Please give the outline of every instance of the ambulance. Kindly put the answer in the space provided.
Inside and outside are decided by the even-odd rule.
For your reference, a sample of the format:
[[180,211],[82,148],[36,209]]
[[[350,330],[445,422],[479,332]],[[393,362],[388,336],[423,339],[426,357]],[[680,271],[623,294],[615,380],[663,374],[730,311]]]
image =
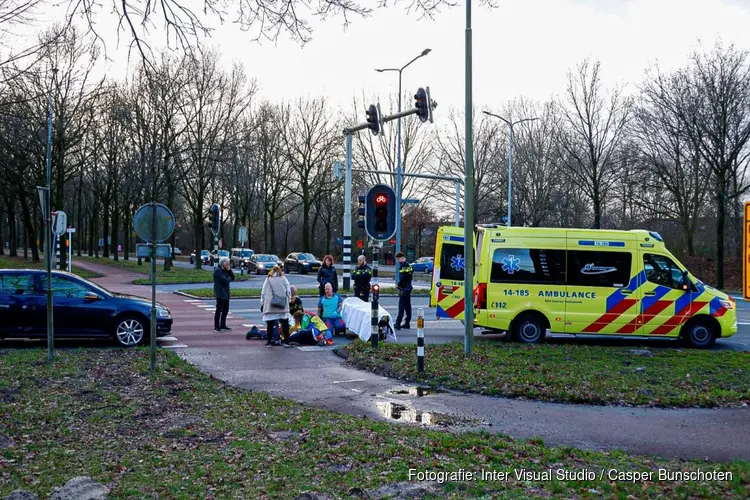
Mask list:
[[[667,249],[659,233],[642,230],[626,231],[515,227],[500,225],[477,225],[474,234],[475,263],[473,300],[476,326],[491,331],[508,333],[510,339],[525,343],[540,343],[549,333],[670,338],[681,338],[695,348],[708,348],[719,338],[730,337],[738,331],[735,300],[695,278]],[[437,230],[430,306],[436,308],[437,317],[463,320],[464,302],[464,228],[445,226]]]

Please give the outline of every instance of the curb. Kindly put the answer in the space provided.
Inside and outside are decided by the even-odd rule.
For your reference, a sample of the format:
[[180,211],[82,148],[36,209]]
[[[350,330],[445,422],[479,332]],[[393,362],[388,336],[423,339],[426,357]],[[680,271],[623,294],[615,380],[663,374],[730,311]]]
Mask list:
[[345,348],[347,347],[338,347],[333,349],[333,353],[337,356],[345,360],[347,360],[349,356],[348,349]]

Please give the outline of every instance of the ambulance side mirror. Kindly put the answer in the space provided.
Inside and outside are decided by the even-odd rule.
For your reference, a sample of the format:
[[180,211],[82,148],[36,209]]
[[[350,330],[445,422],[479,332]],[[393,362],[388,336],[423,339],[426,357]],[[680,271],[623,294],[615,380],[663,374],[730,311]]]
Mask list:
[[682,289],[687,292],[690,288],[690,281],[688,275],[688,273],[685,269],[682,274]]

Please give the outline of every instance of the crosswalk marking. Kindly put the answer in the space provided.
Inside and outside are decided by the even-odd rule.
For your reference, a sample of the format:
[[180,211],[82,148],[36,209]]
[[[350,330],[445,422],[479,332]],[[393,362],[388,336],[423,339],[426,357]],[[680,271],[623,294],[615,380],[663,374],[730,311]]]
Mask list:
[[189,346],[185,344],[173,344],[169,345],[161,346],[162,348],[167,349],[186,348],[190,347]]

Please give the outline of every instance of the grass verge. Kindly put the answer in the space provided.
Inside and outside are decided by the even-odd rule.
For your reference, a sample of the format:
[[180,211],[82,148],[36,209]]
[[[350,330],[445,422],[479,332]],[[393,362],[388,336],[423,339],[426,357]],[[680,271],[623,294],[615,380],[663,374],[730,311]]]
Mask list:
[[[44,269],[46,264],[42,261],[38,262],[33,262],[30,260],[26,260],[21,257],[12,257],[4,255],[0,257],[0,269]],[[82,278],[87,279],[101,277],[101,275],[94,272],[79,268],[74,264],[72,267],[72,272]]]
[[[478,474],[483,470],[511,473],[507,481],[483,480],[435,484],[431,496],[440,498],[545,496],[572,497],[657,497],[747,498],[750,493],[750,462],[739,461],[723,464],[645,458],[616,451],[608,453],[545,447],[540,440],[518,441],[485,433],[451,433],[379,422],[337,414],[268,395],[229,387],[206,374],[202,374],[171,352],[159,351],[158,373],[150,378],[147,350],[89,349],[60,350],[53,366],[47,365],[43,350],[27,349],[0,352],[0,416],[5,424],[0,437],[0,496],[22,487],[42,496],[76,476],[86,475],[112,488],[109,498],[155,497],[162,498],[292,498],[310,491],[337,497],[366,493],[380,498],[372,489],[409,481],[409,469],[436,472],[468,471]],[[607,481],[605,471],[696,471],[700,469],[731,473],[731,481]],[[596,471],[595,480],[523,481],[514,474],[524,468],[528,471],[580,471],[584,469]]]
[[[260,297],[261,288],[232,288],[231,293],[233,298],[254,297]],[[179,292],[184,293],[201,298],[214,298],[214,292],[212,288],[202,288],[200,289],[188,289],[178,290]],[[319,292],[319,288],[302,288],[298,287],[297,294],[301,296],[318,296]],[[398,296],[397,291],[395,287],[381,287],[381,296]],[[412,296],[429,296],[431,290],[425,289],[413,289]]]
[[578,345],[524,345],[476,343],[472,359],[464,361],[462,343],[430,345],[425,348],[425,372],[419,374],[416,370],[413,345],[386,344],[374,349],[359,341],[348,346],[348,363],[356,367],[388,376],[410,380],[430,385],[495,396],[518,397],[555,402],[670,407],[704,407],[737,406],[750,403],[750,353],[731,351],[708,351],[667,348],[646,350],[653,356],[638,355],[633,348]]
[[[200,269],[173,267],[168,271],[164,270],[163,264],[157,264],[156,273],[157,284],[177,284],[210,283],[213,281],[213,272]],[[90,257],[85,258],[90,262],[95,263],[130,271],[136,273],[148,274],[150,272],[149,263],[143,261],[141,266],[138,265],[137,259],[116,261],[109,259]],[[149,277],[134,279],[133,284],[140,285],[150,285],[151,281]],[[243,281],[249,279],[248,275],[241,276],[237,271],[234,278],[238,281]]]

